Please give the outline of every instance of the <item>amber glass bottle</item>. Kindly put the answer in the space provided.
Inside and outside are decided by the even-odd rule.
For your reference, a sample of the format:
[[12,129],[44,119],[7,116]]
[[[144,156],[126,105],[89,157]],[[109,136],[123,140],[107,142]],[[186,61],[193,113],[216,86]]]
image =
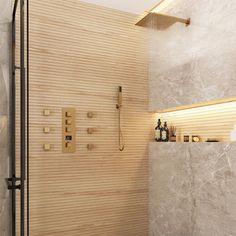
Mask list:
[[167,122],[165,122],[164,125],[162,132],[162,141],[164,142],[168,142],[169,140],[169,130],[167,124]]
[[157,142],[161,142],[162,140],[162,132],[161,121],[162,120],[158,119],[157,125],[155,129],[155,139]]

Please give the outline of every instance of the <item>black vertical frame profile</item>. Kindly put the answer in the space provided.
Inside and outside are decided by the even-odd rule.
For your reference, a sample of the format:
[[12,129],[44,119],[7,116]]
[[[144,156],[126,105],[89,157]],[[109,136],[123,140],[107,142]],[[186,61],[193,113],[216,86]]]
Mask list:
[[27,236],[29,236],[30,224],[30,215],[29,211],[30,207],[29,191],[30,193],[29,184],[29,180],[30,176],[29,175],[30,171],[29,156],[29,91],[30,93],[29,86],[29,0],[25,0],[26,2],[26,44],[26,67],[27,68],[26,72],[27,86],[26,90],[27,92],[26,97],[27,101],[26,102],[27,106],[26,115],[27,116],[26,121],[27,126],[26,133],[27,131],[26,138],[26,148],[27,154],[26,152],[27,163],[26,168],[27,166],[27,198],[26,200],[27,204],[26,209],[27,207],[27,223],[26,221],[27,229]]
[[[9,183],[9,188],[12,192],[12,236],[16,236],[16,211],[20,209],[20,236],[25,236],[25,225],[27,226],[27,235],[29,236],[29,68],[29,8],[29,4],[28,0],[15,0],[13,8],[12,25],[12,68],[11,93],[11,165],[11,177],[8,179]],[[20,71],[20,177],[16,177],[16,78],[15,73],[18,68]],[[16,13],[19,6],[20,8],[20,65],[16,67],[16,56],[15,52],[16,38]],[[16,192],[18,189],[20,192],[20,207],[21,208],[17,209],[16,204]],[[26,199],[27,203],[25,208],[25,189],[26,171],[27,169],[27,197]],[[25,224],[25,209],[27,210],[27,220]],[[26,16],[25,13],[25,1],[26,3]],[[27,70],[25,70],[25,65],[27,66]],[[26,34],[26,43],[25,40],[25,32]],[[26,26],[26,32],[25,29],[25,24]]]
[[25,38],[24,31],[25,33],[24,8],[24,0],[20,0],[20,177],[21,181],[20,196],[20,235],[23,236],[25,235],[25,221],[24,223],[25,215],[25,171],[26,143],[26,138],[25,140],[26,132],[26,119],[25,114],[26,110],[25,89],[26,85],[25,76]]
[[12,19],[12,71],[11,90],[10,88],[11,94],[11,115],[10,113],[11,119],[11,123],[10,127],[11,131],[11,139],[10,137],[11,143],[10,153],[11,157],[11,177],[8,181],[12,183],[8,185],[11,186],[12,195],[12,207],[11,205],[12,213],[12,236],[16,236],[16,146],[16,139],[15,141],[16,134],[16,130],[15,132],[16,126],[16,113],[16,97],[15,93],[16,89],[15,74],[16,67],[15,64],[15,54],[16,34],[16,13],[18,4],[18,0],[14,2],[13,14]]

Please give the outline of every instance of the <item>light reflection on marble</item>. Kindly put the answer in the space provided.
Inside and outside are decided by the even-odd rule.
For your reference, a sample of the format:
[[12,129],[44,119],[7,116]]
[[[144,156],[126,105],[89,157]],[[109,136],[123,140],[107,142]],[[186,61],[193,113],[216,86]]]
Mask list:
[[0,236],[11,236],[11,227],[10,214],[11,210],[10,208],[11,204],[10,193],[7,189],[7,185],[6,180],[9,176],[9,165],[10,161],[9,154],[9,89],[10,67],[10,57],[9,59],[10,51],[10,29],[11,7],[11,1],[5,0],[0,0],[0,7],[1,5],[0,14]]
[[211,236],[225,236],[236,235],[236,143],[151,143],[149,148],[150,156],[150,236]]
[[186,18],[191,16],[191,25],[186,27],[182,24],[177,23],[164,30],[150,30],[150,98],[149,109],[152,111],[160,109],[174,107],[180,105],[184,105],[213,100],[226,97],[236,96],[236,29],[236,1],[232,0],[225,1],[219,0],[209,1],[211,0],[177,0],[175,5],[170,4],[170,8],[166,10],[167,13]]

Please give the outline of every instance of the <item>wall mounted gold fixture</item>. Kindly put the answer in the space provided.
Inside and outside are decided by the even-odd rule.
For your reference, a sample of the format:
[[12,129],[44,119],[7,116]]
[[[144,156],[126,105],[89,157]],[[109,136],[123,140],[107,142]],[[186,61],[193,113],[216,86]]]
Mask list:
[[95,128],[88,128],[87,131],[88,134],[93,134],[95,132]]
[[76,112],[75,108],[63,108],[62,111],[62,152],[65,153],[74,153],[76,150]]
[[46,134],[50,133],[51,129],[50,131],[50,127],[44,127],[43,130],[45,134],[46,132]]
[[87,113],[87,117],[90,118],[90,119],[94,117],[94,113],[90,111],[88,112]]
[[163,0],[157,4],[149,10],[145,12],[143,16],[138,21],[136,24],[136,25],[141,26],[147,26],[147,22],[151,19],[154,19],[155,21],[155,25],[158,26],[158,24],[162,24],[164,21],[167,26],[168,26],[172,25],[178,22],[181,23],[185,24],[186,26],[190,25],[191,19],[189,18],[183,18],[170,15],[162,13],[160,12],[164,9],[170,4],[174,1],[172,0]]
[[90,151],[94,149],[94,144],[87,144],[87,149]]
[[51,145],[47,143],[48,144],[44,144],[43,147],[45,151],[50,151],[51,149]]
[[44,109],[43,111],[43,115],[46,116],[50,116],[51,111],[48,109]]
[[122,130],[121,119],[122,101],[123,103],[122,92],[122,88],[120,85],[118,88],[118,103],[116,104],[116,108],[118,111],[118,118],[119,122],[118,124],[119,128],[118,126],[119,132],[118,130],[119,134],[119,150],[122,151],[123,151],[125,147],[124,142],[123,134]]

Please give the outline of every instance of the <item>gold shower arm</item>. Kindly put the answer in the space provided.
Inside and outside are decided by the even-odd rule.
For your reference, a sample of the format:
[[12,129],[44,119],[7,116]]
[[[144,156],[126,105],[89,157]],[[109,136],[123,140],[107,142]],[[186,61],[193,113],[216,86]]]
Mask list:
[[190,18],[186,18],[188,19],[173,16],[165,14],[159,13],[152,13],[160,16],[163,16],[173,20],[173,21],[181,23],[188,25],[190,24],[191,20]]
[[184,19],[186,18],[177,17],[166,14],[160,13],[161,9],[162,9],[162,5],[166,3],[166,0],[159,0],[159,2],[150,9],[146,11],[145,12],[144,16],[136,23],[136,25],[141,26],[145,26],[145,23],[147,19],[153,16],[160,16],[161,18],[161,20],[163,20],[165,19],[173,24],[178,22],[181,23],[185,24],[187,27],[190,23],[190,18]]
[[190,23],[190,18],[186,18],[188,19],[173,16],[161,13],[149,12],[143,17],[142,18],[142,19],[137,22],[136,25],[141,26],[143,26],[143,23],[150,17],[154,15],[163,17],[167,17],[165,18],[174,22],[172,23],[177,23],[177,22],[185,24],[187,27]]

